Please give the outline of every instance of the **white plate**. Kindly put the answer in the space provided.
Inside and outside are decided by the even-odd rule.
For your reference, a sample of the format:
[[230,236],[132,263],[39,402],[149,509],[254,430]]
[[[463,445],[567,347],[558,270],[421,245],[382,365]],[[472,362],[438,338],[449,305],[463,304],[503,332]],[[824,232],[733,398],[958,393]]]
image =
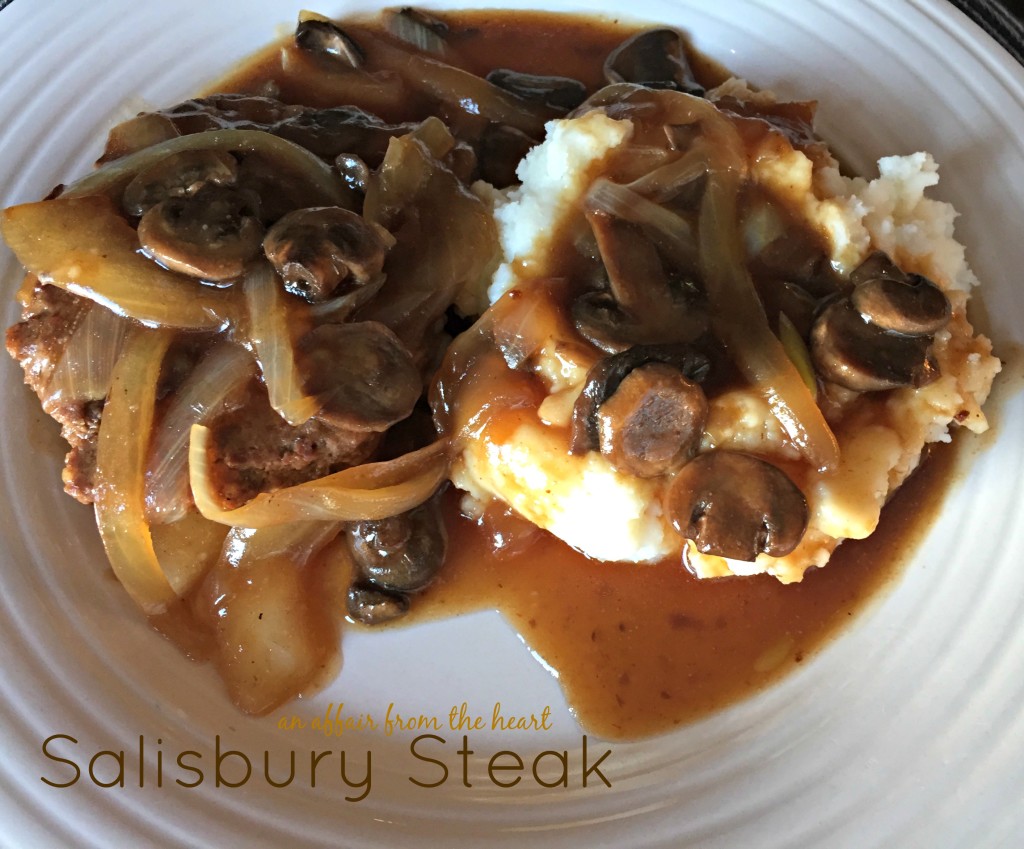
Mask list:
[[[899,585],[832,646],[771,691],[666,737],[630,744],[590,742],[591,756],[612,749],[603,769],[614,786],[578,787],[580,737],[556,685],[496,615],[480,615],[395,633],[346,638],[344,675],[318,697],[260,720],[243,718],[228,704],[210,670],[191,666],[144,624],[107,572],[90,513],[60,493],[57,438],[6,356],[0,366],[3,388],[0,634],[4,660],[0,697],[0,843],[9,846],[475,846],[488,845],[772,847],[990,847],[1024,845],[1024,586],[1021,491],[1023,435],[1019,347],[1024,340],[1024,300],[1018,293],[1024,250],[1020,229],[1024,175],[1024,74],[988,37],[942,0],[717,0],[640,0],[629,7],[636,16],[689,29],[699,47],[749,78],[788,95],[821,99],[820,128],[856,167],[865,168],[879,155],[929,149],[942,164],[940,193],[964,213],[957,230],[982,281],[988,328],[1010,365],[992,409],[995,426]],[[0,14],[0,205],[37,198],[89,167],[111,123],[145,103],[161,106],[181,99],[294,21],[300,0],[177,0],[170,2],[19,0]],[[442,731],[451,778],[439,789],[417,788],[407,777],[430,781],[440,768],[411,758],[408,734],[325,737],[317,731],[278,731],[276,717],[287,712],[310,718],[341,701],[347,713],[382,710],[391,701],[408,713],[441,714],[462,700],[484,713],[499,699],[510,712],[555,707],[552,731],[514,736],[475,732],[469,787],[462,785],[458,735]],[[528,779],[509,791],[489,786],[479,761],[501,747],[527,754],[566,748],[574,765],[570,788],[540,789]],[[275,790],[256,777],[238,789],[215,785],[211,763],[217,734],[223,746],[249,754],[260,772],[265,749],[279,780],[292,750],[307,764],[291,786]],[[67,781],[73,767],[43,757],[42,741],[63,733],[53,750],[83,766],[101,749],[125,750],[127,787],[102,789],[84,775],[74,786],[56,790],[40,780]],[[366,752],[372,752],[371,792],[358,803],[337,774],[339,746],[347,750],[350,780],[365,773]],[[178,752],[200,752],[207,777],[198,789],[176,785],[195,776],[173,766]],[[309,750],[334,750],[315,786],[308,786]],[[18,277],[9,253],[0,247],[0,278],[11,288]],[[559,0],[559,8],[600,11],[598,2]],[[139,788],[139,735],[146,739],[144,787]],[[156,787],[157,748],[163,752],[164,787]],[[111,775],[112,755],[99,758],[99,779]],[[15,318],[14,306],[4,306],[5,325]],[[237,759],[224,770],[237,781]],[[347,11],[330,1],[324,13]]]

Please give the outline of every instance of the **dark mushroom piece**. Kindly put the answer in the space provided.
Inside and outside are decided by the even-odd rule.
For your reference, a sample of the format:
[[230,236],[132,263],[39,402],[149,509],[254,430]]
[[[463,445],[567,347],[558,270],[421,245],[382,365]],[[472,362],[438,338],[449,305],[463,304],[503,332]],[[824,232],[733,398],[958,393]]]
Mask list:
[[927,336],[908,336],[890,332],[866,321],[847,299],[831,303],[817,318],[811,332],[810,349],[815,368],[825,379],[851,390],[863,392],[884,390],[906,386],[922,387],[938,377],[938,366],[927,351],[932,340]]
[[517,182],[516,170],[522,159],[536,143],[533,139],[515,128],[501,124],[489,123],[476,143],[479,177],[497,188],[505,188]]
[[380,520],[357,522],[347,529],[348,544],[359,573],[363,578],[384,589],[406,593],[419,591],[431,583],[443,564],[447,545],[447,535],[438,500],[435,496],[423,504],[404,513]]
[[147,254],[171,270],[202,279],[216,282],[234,279],[242,274],[247,263],[258,253],[263,237],[263,230],[256,213],[257,201],[251,194],[210,183],[190,195],[169,198],[151,207],[139,220],[138,235],[140,245]]
[[[600,412],[602,405],[616,394],[627,375],[642,366],[654,363],[669,366],[694,385],[704,380],[708,374],[711,365],[705,355],[688,345],[653,345],[649,346],[635,346],[621,353],[602,359],[590,369],[581,392],[574,405],[571,426],[570,450],[574,455],[601,448]],[[691,406],[698,407],[699,403],[691,401]],[[698,422],[694,416],[694,426]]]
[[358,156],[346,153],[342,153],[335,158],[335,167],[342,179],[349,188],[360,195],[365,194],[371,175],[370,169],[366,162]]
[[905,279],[906,275],[892,260],[884,251],[876,250],[867,256],[850,274],[850,282],[855,286],[872,279],[883,278]]
[[366,221],[362,216],[339,207],[316,207],[291,211],[279,220],[267,233],[263,243],[264,252],[283,280],[287,291],[312,303],[322,303],[338,291],[365,285],[381,273],[387,252],[392,241],[384,230]]
[[501,68],[492,70],[486,77],[487,81],[521,98],[541,103],[554,109],[569,111],[579,106],[587,97],[587,87],[580,81],[568,77],[532,74]]
[[270,128],[272,133],[300,145],[320,157],[330,160],[344,154],[357,156],[371,167],[379,166],[385,154],[391,138],[411,132],[419,125],[412,123],[388,124],[377,116],[355,106],[339,106],[323,109],[307,110],[285,118]]
[[398,619],[408,613],[410,601],[407,595],[386,590],[367,582],[352,584],[347,594],[347,613],[353,621],[370,626],[378,625]]
[[609,54],[604,64],[604,78],[611,84],[624,82],[637,84],[650,88],[675,90],[702,97],[705,90],[696,80],[685,53],[683,40],[678,32],[665,28],[645,31],[628,39]]
[[169,198],[193,195],[206,184],[231,185],[237,180],[237,164],[233,156],[225,152],[209,150],[193,150],[169,155],[136,175],[126,187],[123,195],[122,206],[129,216],[141,216],[156,204]]
[[383,324],[368,321],[344,324],[325,324],[306,333],[295,346],[295,357],[305,393],[316,397],[324,404],[316,417],[343,429],[361,432],[382,432],[411,414],[422,391],[422,380],[411,354],[394,333]]
[[944,293],[931,281],[921,275],[911,274],[904,279],[893,277],[876,277],[866,280],[855,287],[850,297],[852,305],[864,319],[883,329],[907,335],[918,336],[931,335],[940,330],[948,323],[951,313],[951,305]]
[[330,21],[314,17],[310,17],[299,21],[294,38],[296,46],[311,54],[352,69],[359,68],[365,63],[365,53],[339,26]]
[[708,316],[693,298],[686,297],[681,289],[672,285],[656,246],[637,225],[599,211],[588,211],[587,215],[607,274],[609,290],[584,293],[573,302],[572,313],[575,325],[581,335],[606,352],[617,353],[639,344],[657,344],[694,341],[708,329]]
[[708,401],[700,386],[687,378],[675,367],[659,363],[652,363],[635,368],[623,379],[614,393],[599,407],[597,416],[600,450],[616,469],[641,478],[653,478],[676,470],[692,458],[699,447],[708,413]]
[[809,515],[806,499],[797,486],[777,467],[752,455],[727,451],[712,451],[698,456],[677,473],[665,494],[664,509],[675,529],[683,538],[693,541],[699,552],[751,562],[762,552],[776,558],[788,554],[798,545],[806,529]]

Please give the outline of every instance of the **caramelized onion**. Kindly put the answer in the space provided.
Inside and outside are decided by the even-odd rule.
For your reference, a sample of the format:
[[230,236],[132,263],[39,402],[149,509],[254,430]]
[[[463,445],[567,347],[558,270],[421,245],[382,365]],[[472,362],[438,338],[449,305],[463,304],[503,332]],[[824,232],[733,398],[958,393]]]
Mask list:
[[96,302],[118,314],[152,326],[213,330],[223,327],[231,317],[234,299],[230,291],[213,289],[183,275],[166,270],[139,253],[139,243],[135,230],[123,219],[113,201],[104,195],[83,197],[67,197],[16,206],[4,210],[0,230],[21,264],[40,280]]
[[354,198],[331,167],[307,150],[294,143],[261,130],[241,129],[221,129],[176,137],[111,162],[70,186],[62,193],[61,198],[78,198],[90,195],[119,193],[135,175],[169,155],[192,150],[213,150],[244,154],[257,154],[272,166],[277,173],[286,175],[293,187],[311,195],[311,205],[336,205],[352,208]]
[[240,346],[230,342],[222,342],[209,351],[177,390],[153,438],[148,469],[146,503],[149,520],[165,523],[178,521],[187,509],[189,501],[188,476],[188,446],[190,429],[193,424],[202,423],[215,413],[252,378],[255,368],[251,355]]
[[448,440],[441,439],[425,447],[389,461],[369,463],[349,468],[325,477],[268,493],[261,493],[242,507],[227,511],[220,507],[208,475],[209,430],[201,425],[193,425],[189,455],[190,478],[196,506],[206,518],[229,525],[258,528],[298,521],[349,521],[385,518],[413,508],[431,496],[446,478],[448,471]]
[[253,265],[244,278],[243,287],[247,308],[250,341],[259,361],[272,406],[292,426],[300,425],[316,414],[322,405],[319,400],[303,392],[299,374],[295,365],[294,351],[288,317],[290,304],[282,296],[283,286],[269,264],[261,262]]
[[148,445],[153,423],[155,396],[163,358],[172,339],[172,333],[165,330],[151,330],[136,326],[128,333],[123,352],[114,369],[111,391],[104,409],[98,436],[95,510],[98,527],[113,571],[133,599],[148,614],[161,613],[177,596],[157,558],[145,514],[145,474]]
[[104,399],[108,393],[115,364],[122,348],[128,323],[111,311],[97,304],[92,304],[85,309],[85,314],[75,330],[49,382],[48,391],[52,398],[56,396],[68,401],[83,401]]

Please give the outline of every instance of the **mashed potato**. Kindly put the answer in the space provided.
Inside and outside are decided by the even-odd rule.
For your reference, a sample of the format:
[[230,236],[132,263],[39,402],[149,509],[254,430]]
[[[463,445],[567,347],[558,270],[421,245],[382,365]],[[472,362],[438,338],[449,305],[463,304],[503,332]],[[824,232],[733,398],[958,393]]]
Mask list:
[[[686,548],[689,565],[700,577],[768,572],[784,582],[799,581],[808,567],[823,566],[842,539],[867,537],[875,528],[885,499],[916,468],[926,443],[949,440],[949,427],[955,423],[980,433],[988,427],[981,408],[1000,365],[985,337],[975,335],[965,315],[967,297],[976,280],[952,231],[955,212],[950,205],[927,197],[926,190],[938,182],[938,166],[928,153],[885,157],[874,179],[844,177],[828,154],[813,157],[771,135],[749,154],[749,179],[786,203],[809,227],[826,235],[833,270],[846,276],[876,249],[886,252],[904,271],[924,275],[940,287],[952,305],[952,320],[936,335],[931,350],[942,376],[928,385],[864,394],[842,390],[829,393],[826,415],[839,441],[840,459],[836,472],[797,480],[807,500],[809,521],[801,543],[784,557],[761,554],[751,563],[702,553],[674,532],[662,510],[660,479],[642,479],[618,470],[600,453],[570,454],[565,430],[587,373],[600,353],[553,343],[534,353],[533,370],[548,390],[534,420],[526,420],[499,438],[467,441],[452,477],[477,505],[495,497],[595,560],[653,562]],[[610,160],[626,149],[635,129],[629,119],[617,120],[600,110],[548,124],[547,140],[528,155],[517,171],[523,185],[497,200],[496,213],[504,256],[487,292],[492,303],[513,288],[526,289],[555,269],[572,221],[582,217],[582,197]],[[700,450],[727,449],[749,452],[785,464],[799,460],[799,451],[761,393],[739,385],[712,398]],[[710,96],[746,97],[771,104],[771,95],[751,93],[741,82],[732,81]]]

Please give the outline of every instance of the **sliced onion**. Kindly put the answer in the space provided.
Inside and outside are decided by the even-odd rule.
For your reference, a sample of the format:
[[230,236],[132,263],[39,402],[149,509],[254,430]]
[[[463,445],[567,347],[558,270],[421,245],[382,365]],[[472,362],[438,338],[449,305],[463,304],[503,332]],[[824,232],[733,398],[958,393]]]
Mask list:
[[671,200],[681,192],[686,186],[707,174],[708,168],[708,155],[702,144],[696,143],[681,156],[648,172],[631,183],[629,188],[657,203],[663,203]]
[[128,325],[126,321],[111,311],[97,304],[91,304],[85,308],[83,317],[75,329],[51,378],[47,388],[52,400],[56,395],[65,400],[82,401],[98,400],[107,397],[115,364],[121,351]]
[[250,354],[238,344],[222,342],[209,351],[177,390],[153,438],[148,466],[146,506],[149,520],[164,523],[175,522],[183,516],[189,505],[188,470],[188,446],[190,430],[193,424],[204,422],[213,414],[223,409],[225,403],[248,383],[255,373],[255,364]]
[[641,226],[644,231],[675,265],[681,267],[690,267],[697,259],[697,244],[690,224],[680,216],[661,205],[646,198],[630,187],[614,183],[604,178],[600,178],[592,184],[585,198],[585,205],[588,210],[603,212]]
[[314,480],[268,493],[261,493],[242,507],[226,511],[220,507],[208,474],[210,431],[201,425],[193,425],[191,432],[189,463],[191,484],[196,506],[206,518],[229,525],[258,528],[298,521],[350,521],[386,518],[413,508],[429,498],[446,478],[448,470],[448,440],[439,440],[426,447],[389,461],[363,464]]
[[62,194],[60,198],[77,198],[93,195],[120,192],[135,175],[169,155],[189,150],[214,150],[245,154],[258,154],[274,166],[275,171],[288,176],[296,188],[311,192],[319,205],[337,205],[351,208],[352,198],[338,175],[326,163],[304,148],[290,141],[260,130],[244,129],[219,129],[172,138],[104,165],[93,173],[69,186]]
[[810,353],[804,340],[790,318],[783,312],[779,312],[779,338],[787,355],[797,369],[813,397],[817,400],[817,383]]
[[301,425],[320,410],[322,403],[316,398],[305,393],[295,364],[289,317],[289,304],[281,295],[284,287],[268,263],[257,263],[247,272],[243,282],[243,289],[248,312],[249,337],[258,359],[268,391],[271,406],[292,426]]
[[161,613],[177,596],[159,564],[145,516],[145,473],[149,441],[152,429],[157,384],[163,359],[173,335],[170,331],[147,329],[133,325],[128,334],[123,352],[114,369],[111,390],[104,409],[98,436],[95,510],[98,527],[113,571],[133,599],[149,614]]
[[3,211],[0,230],[21,264],[40,280],[91,300],[122,316],[132,318],[146,325],[209,330],[223,327],[233,314],[234,298],[230,291],[213,289],[189,277],[169,271],[139,253],[137,233],[122,217],[112,201],[105,196],[69,197],[11,207]]
[[[354,313],[359,307],[371,300],[380,290],[385,280],[385,275],[380,274],[363,285],[344,295],[336,297],[308,307],[307,313],[316,323],[341,323]],[[393,245],[394,239],[389,232],[381,228]]]

